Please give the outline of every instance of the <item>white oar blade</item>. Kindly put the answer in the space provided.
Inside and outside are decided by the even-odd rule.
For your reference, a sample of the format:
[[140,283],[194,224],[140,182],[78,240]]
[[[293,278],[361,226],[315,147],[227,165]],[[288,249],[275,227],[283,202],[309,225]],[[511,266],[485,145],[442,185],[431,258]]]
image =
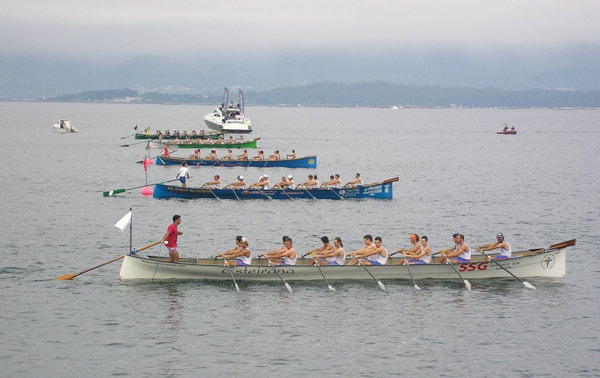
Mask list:
[[336,289],[330,285],[328,287],[330,291],[336,291]]
[[533,290],[536,290],[536,287],[532,284],[526,281],[523,282],[523,283],[525,286],[526,287]]
[[237,283],[235,283],[235,285],[236,291],[240,292],[240,289]]
[[421,288],[416,284],[415,283],[414,288],[417,290],[421,290]]
[[385,285],[380,281],[377,281],[378,284],[380,289],[383,291],[386,291]]
[[286,289],[287,289],[289,293],[293,293],[291,286],[287,283],[285,283]]
[[468,291],[472,291],[471,285],[469,281],[465,279],[464,281],[465,285],[465,287],[466,287]]

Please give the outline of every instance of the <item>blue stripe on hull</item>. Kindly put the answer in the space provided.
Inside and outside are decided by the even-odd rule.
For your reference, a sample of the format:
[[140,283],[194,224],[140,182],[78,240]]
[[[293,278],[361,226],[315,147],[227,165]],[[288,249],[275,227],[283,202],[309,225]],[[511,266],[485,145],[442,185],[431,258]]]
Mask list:
[[393,189],[392,182],[369,185],[361,187],[345,189],[319,189],[303,190],[299,189],[287,190],[264,190],[250,189],[246,190],[218,189],[194,188],[160,184],[156,184],[152,195],[156,198],[212,198],[240,200],[245,199],[279,199],[283,200],[298,199],[331,199],[335,200],[346,199],[360,199],[364,198],[385,199],[391,199],[393,196]]
[[158,156],[155,161],[155,165],[180,165],[185,161],[190,166],[203,166],[226,167],[249,167],[268,168],[272,167],[295,168],[317,168],[317,156],[309,156],[295,159],[273,160],[250,160],[246,161],[228,160],[200,160],[177,158]]

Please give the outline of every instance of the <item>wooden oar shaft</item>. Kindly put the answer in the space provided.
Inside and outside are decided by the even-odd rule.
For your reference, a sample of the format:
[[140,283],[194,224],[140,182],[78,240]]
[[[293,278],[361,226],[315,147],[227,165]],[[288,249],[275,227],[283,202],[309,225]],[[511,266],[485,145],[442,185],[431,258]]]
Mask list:
[[113,195],[116,194],[122,193],[129,190],[137,189],[142,188],[148,186],[152,186],[156,185],[171,182],[176,181],[179,179],[175,179],[171,180],[165,181],[139,186],[123,189],[117,189],[110,191],[104,191],[103,194],[104,197],[108,197]]

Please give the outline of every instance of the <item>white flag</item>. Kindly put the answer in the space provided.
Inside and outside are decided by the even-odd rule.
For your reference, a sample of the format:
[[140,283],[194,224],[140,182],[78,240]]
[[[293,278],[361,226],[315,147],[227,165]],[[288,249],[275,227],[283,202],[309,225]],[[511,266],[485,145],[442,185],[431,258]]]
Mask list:
[[126,215],[121,218],[114,226],[118,228],[122,231],[124,231],[130,223],[131,221],[132,211],[129,211]]

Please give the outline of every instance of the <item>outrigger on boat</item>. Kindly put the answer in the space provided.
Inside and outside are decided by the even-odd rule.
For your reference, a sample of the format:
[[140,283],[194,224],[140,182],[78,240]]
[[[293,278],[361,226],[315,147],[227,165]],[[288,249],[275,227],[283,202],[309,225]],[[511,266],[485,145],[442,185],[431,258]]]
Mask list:
[[281,200],[304,199],[331,199],[335,200],[346,199],[364,199],[368,198],[379,199],[392,199],[393,195],[393,183],[399,181],[398,176],[384,181],[355,187],[302,189],[301,188],[291,189],[211,189],[207,187],[184,187],[172,185],[160,184],[155,185],[153,193],[153,198],[185,198],[189,199],[202,198],[243,200],[244,199],[274,199]]
[[224,92],[223,101],[220,107],[216,108],[212,113],[207,114],[204,118],[206,124],[209,128],[218,132],[227,133],[251,133],[252,131],[251,122],[249,118],[245,117],[244,92],[239,88],[238,103],[229,102],[229,90],[224,87]]
[[243,148],[256,148],[257,144],[257,141],[262,138],[257,138],[247,141],[219,141],[221,142],[207,140],[205,143],[198,143],[194,140],[176,140],[164,142],[159,142],[153,141],[153,143],[157,143],[158,145],[176,148]]
[[[405,265],[398,265],[404,259],[389,257],[385,266],[369,266],[368,273],[361,265],[352,266],[348,265],[338,266],[322,265],[319,271],[319,267],[307,265],[307,260],[298,259],[296,265],[272,267],[268,265],[267,260],[254,258],[251,265],[225,267],[222,259],[206,258],[181,258],[179,263],[171,263],[167,257],[148,256],[144,257],[131,253],[124,256],[119,276],[123,280],[162,280],[173,279],[226,281],[232,279],[232,275],[239,281],[280,281],[279,274],[287,281],[299,281],[322,280],[324,275],[330,280],[372,280],[371,274],[378,279],[392,280],[401,279],[409,280],[411,272],[415,280],[430,279],[457,279],[457,275],[452,266],[438,263],[410,266],[410,273]],[[496,261],[502,268],[494,262],[486,260],[484,256],[472,256],[471,262],[454,264],[454,268],[466,279],[510,278],[508,271],[518,277],[566,277],[566,248],[576,244],[574,239],[543,248],[514,252],[511,258]]]
[[226,160],[220,159],[216,160],[198,159],[192,159],[179,157],[165,156],[157,156],[155,162],[156,165],[181,165],[184,161],[190,166],[238,167],[251,167],[268,168],[272,167],[295,168],[317,168],[317,156],[312,156],[300,157],[292,159],[268,160]]
[[71,125],[71,124],[70,120],[66,119],[60,119],[57,123],[53,125],[53,127],[56,132],[63,133],[77,133],[79,130]]

